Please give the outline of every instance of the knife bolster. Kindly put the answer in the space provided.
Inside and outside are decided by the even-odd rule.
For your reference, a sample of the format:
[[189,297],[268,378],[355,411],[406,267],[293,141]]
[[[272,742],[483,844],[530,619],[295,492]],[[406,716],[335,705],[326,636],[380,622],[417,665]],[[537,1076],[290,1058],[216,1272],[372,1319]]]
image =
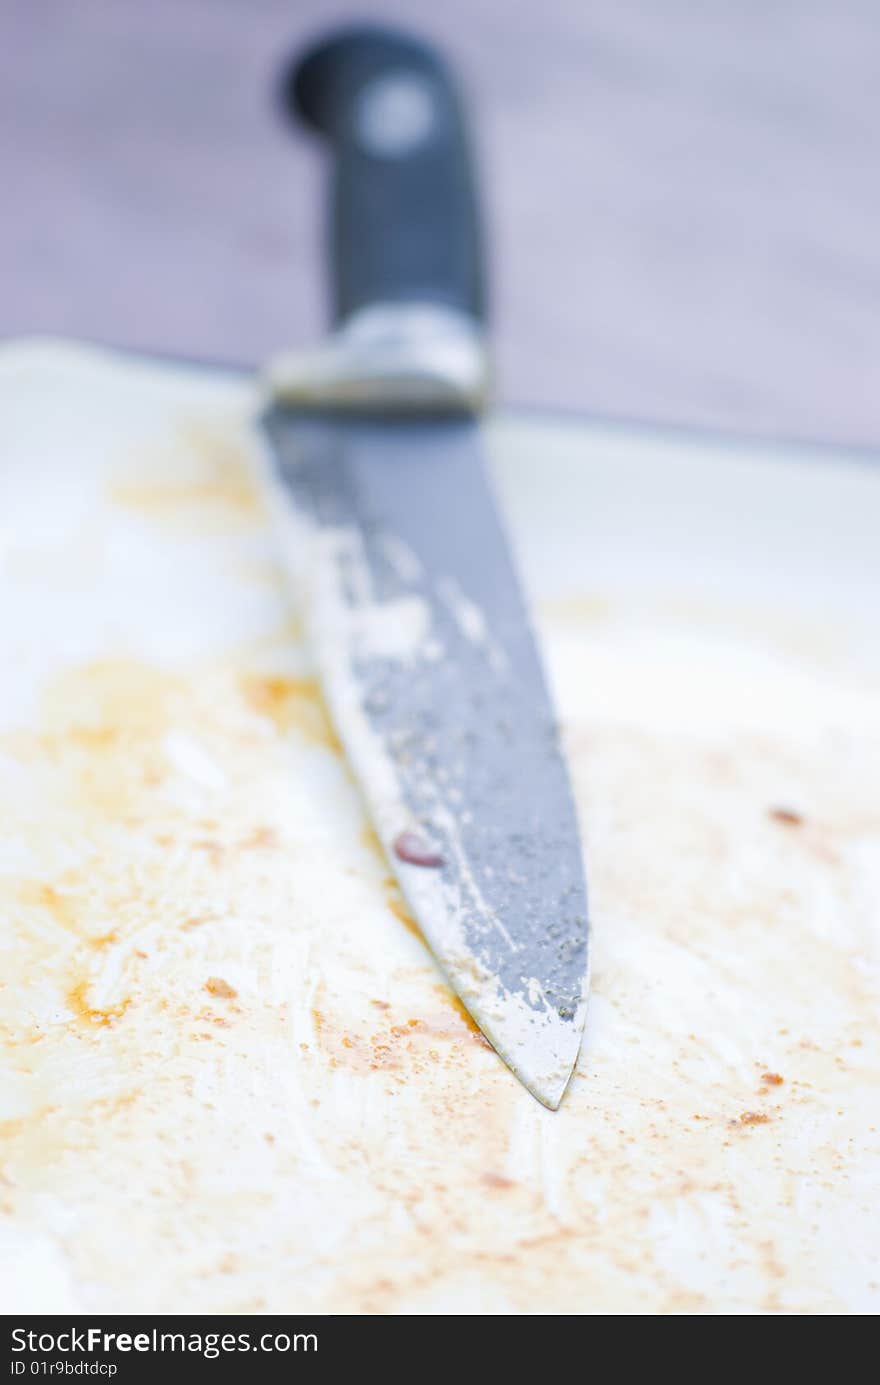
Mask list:
[[481,325],[467,313],[434,303],[390,303],[374,303],[351,314],[323,345],[309,351],[285,353],[269,364],[266,376],[271,396],[283,404],[318,410],[350,410],[414,413],[477,413],[486,403],[490,373]]

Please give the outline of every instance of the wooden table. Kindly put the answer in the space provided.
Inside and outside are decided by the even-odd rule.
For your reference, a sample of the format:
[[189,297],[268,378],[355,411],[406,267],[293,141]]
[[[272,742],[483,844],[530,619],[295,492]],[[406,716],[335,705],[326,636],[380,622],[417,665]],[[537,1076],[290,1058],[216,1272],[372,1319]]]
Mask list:
[[[798,436],[880,443],[880,182],[876,175],[880,96],[880,15],[873,0],[722,5],[646,0],[549,0],[518,7],[501,0],[447,0],[441,5],[369,0],[370,17],[405,20],[442,42],[459,65],[478,121],[492,238],[499,393],[505,400]],[[226,360],[249,361],[315,336],[323,322],[318,217],[322,166],[315,146],[287,131],[271,99],[279,65],[289,49],[352,8],[340,0],[6,0],[0,15],[0,137],[6,197],[0,225],[0,333],[53,332]]]

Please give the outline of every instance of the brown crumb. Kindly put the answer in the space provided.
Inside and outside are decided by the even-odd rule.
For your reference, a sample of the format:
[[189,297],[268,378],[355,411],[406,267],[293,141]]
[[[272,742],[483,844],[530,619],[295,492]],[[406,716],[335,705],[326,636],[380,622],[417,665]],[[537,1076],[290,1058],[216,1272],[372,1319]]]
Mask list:
[[785,1082],[783,1076],[778,1073],[770,1071],[765,1071],[761,1073],[760,1081],[768,1085],[779,1086]]
[[279,846],[278,832],[273,828],[266,826],[256,827],[253,832],[240,843],[241,849],[250,849],[271,848]]
[[748,1126],[769,1123],[770,1117],[765,1113],[750,1111],[746,1111],[741,1113],[736,1123]]
[[501,1189],[511,1188],[515,1186],[514,1180],[502,1175],[492,1172],[487,1172],[482,1175],[481,1181],[492,1188]]
[[785,806],[776,806],[769,809],[769,815],[772,820],[786,826],[794,827],[801,826],[804,821],[803,816],[798,812]]
[[223,979],[218,977],[209,977],[205,984],[205,989],[211,994],[218,997],[226,999],[231,999],[237,997],[237,991],[227,982]]

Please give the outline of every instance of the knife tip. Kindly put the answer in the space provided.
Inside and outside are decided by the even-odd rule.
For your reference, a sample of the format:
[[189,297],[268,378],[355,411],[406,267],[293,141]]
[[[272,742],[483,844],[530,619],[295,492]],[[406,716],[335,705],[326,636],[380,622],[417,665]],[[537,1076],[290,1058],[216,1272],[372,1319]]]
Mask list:
[[551,1084],[525,1083],[531,1094],[547,1109],[554,1111],[558,1110],[569,1085],[574,1069],[574,1062],[562,1080]]
[[578,1060],[583,1032],[583,1017],[578,1015],[578,1021],[553,1025],[543,1036],[543,1043],[537,1044],[507,1046],[494,1028],[487,1025],[484,1032],[496,1051],[517,1079],[540,1104],[552,1111],[558,1110],[569,1087]]

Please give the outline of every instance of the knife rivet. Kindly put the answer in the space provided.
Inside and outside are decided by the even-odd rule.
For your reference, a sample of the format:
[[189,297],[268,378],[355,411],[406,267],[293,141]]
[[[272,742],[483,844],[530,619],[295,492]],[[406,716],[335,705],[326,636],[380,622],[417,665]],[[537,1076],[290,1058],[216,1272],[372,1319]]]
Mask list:
[[398,835],[393,844],[393,849],[396,856],[404,862],[418,866],[435,868],[444,865],[444,857],[415,832],[405,830]]

